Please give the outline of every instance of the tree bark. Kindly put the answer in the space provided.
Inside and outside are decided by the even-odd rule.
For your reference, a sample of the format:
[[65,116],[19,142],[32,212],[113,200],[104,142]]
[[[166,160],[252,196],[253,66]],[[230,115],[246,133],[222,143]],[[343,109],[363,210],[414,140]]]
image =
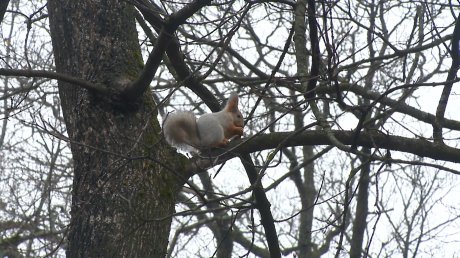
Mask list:
[[0,25],[2,22],[7,9],[9,2],[9,0],[4,0],[0,1]]
[[[74,162],[74,170],[71,217],[68,234],[67,257],[165,257],[175,199],[181,180],[177,180],[173,172],[174,168],[173,164],[181,164],[160,138],[160,127],[158,123],[155,104],[150,93],[146,91],[141,98],[129,103],[120,98],[101,94],[61,81],[59,85],[59,92]],[[81,78],[94,83],[103,84],[114,92],[119,92],[121,83],[135,80],[140,73],[143,65],[134,18],[134,9],[127,1],[111,0],[49,0],[48,5],[51,33],[57,72]]]
[[[353,222],[352,234],[350,252],[350,258],[358,258],[362,256],[362,249],[364,238],[365,231],[367,226],[368,206],[369,191],[370,179],[370,171],[371,169],[369,162],[363,166],[360,173],[358,192],[356,202],[356,207],[355,218]],[[363,148],[363,152],[370,155],[372,150],[368,148]],[[363,157],[360,162],[366,162]]]
[[[314,178],[315,172],[313,162],[304,167],[304,178],[303,182],[302,187],[304,191],[300,196],[302,210],[305,210],[300,214],[299,223],[299,244],[300,248],[299,253],[299,258],[314,257],[312,254],[313,253],[312,242],[312,234],[314,214],[314,208],[315,198],[317,193],[316,191]],[[314,154],[312,146],[303,146],[303,154],[304,160],[311,158]]]

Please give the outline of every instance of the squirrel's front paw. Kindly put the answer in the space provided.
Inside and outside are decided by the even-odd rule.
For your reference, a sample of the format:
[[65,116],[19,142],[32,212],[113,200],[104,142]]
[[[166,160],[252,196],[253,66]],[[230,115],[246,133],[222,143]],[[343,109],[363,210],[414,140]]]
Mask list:
[[225,138],[220,142],[218,143],[216,147],[225,147],[227,144],[228,146],[229,140]]
[[242,136],[244,135],[244,132],[243,127],[236,127],[235,130],[235,134]]

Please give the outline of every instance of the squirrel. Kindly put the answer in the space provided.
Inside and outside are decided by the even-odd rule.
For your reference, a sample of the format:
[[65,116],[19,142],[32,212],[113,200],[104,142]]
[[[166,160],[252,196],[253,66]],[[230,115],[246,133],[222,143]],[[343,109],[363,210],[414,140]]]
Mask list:
[[225,107],[219,112],[204,114],[197,119],[193,113],[183,111],[174,113],[167,116],[163,124],[163,132],[166,140],[170,145],[185,149],[192,147],[199,150],[218,147],[225,147],[231,139],[243,136],[243,132],[244,122],[242,114],[238,108],[238,94],[232,93],[227,102]]

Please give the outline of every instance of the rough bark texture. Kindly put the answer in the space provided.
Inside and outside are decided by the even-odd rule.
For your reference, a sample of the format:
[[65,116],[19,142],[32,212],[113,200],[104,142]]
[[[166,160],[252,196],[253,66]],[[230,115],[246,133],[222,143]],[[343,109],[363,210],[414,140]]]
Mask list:
[[[156,108],[151,96],[147,91],[136,103],[127,103],[122,100],[95,94],[72,84],[59,82],[59,92],[74,161],[74,177],[72,199],[71,221],[68,236],[67,257],[165,257],[171,220],[178,183],[172,172],[168,169],[168,160],[174,155],[159,141],[160,129],[156,116]],[[95,83],[102,83],[116,92],[119,82],[136,79],[142,68],[142,62],[134,19],[134,9],[126,1],[110,0],[49,0],[48,5],[51,32],[57,72],[79,77]]]

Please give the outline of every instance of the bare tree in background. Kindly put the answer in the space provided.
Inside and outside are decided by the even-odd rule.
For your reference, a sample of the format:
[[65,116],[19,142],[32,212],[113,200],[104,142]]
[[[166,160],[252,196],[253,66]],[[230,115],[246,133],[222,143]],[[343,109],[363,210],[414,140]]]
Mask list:
[[[457,146],[460,121],[455,107],[460,29],[457,18],[460,6],[451,2],[339,1],[286,0],[274,1],[160,1],[138,0],[27,1],[11,0],[0,4],[2,43],[0,50],[1,101],[0,156],[0,257],[67,257],[279,257],[283,255],[299,257],[414,257],[420,255],[458,254],[454,247],[460,213],[455,195],[460,151]],[[222,102],[232,92],[238,92],[241,100],[240,107],[246,117],[245,137],[224,149],[212,150],[194,156],[179,153],[165,143],[161,131],[161,120],[171,111],[182,109],[200,114],[219,110]]]

